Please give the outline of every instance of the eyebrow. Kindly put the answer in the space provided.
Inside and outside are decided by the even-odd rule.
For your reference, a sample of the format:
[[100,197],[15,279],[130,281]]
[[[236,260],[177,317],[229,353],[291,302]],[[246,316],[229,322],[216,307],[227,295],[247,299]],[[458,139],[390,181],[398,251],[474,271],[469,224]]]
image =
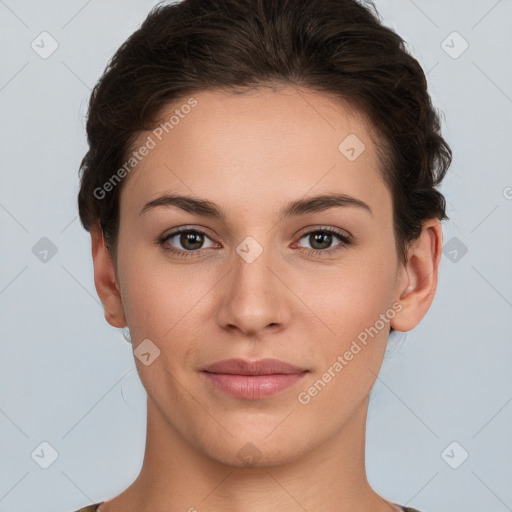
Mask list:
[[[297,200],[287,203],[280,212],[280,220],[294,216],[303,215],[309,213],[321,212],[334,207],[354,207],[359,208],[373,216],[373,212],[368,204],[354,197],[344,194],[334,193],[330,193]],[[224,210],[213,202],[188,196],[172,194],[165,194],[145,204],[139,213],[139,216],[157,207],[166,207],[173,206],[181,209],[186,212],[222,220],[226,220],[227,216]]]

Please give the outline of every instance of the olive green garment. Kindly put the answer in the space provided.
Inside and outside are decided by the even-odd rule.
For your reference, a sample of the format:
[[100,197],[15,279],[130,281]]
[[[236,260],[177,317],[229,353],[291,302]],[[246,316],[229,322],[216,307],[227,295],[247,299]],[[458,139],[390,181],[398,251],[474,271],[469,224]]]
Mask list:
[[[97,508],[100,504],[101,503],[97,503],[92,505],[91,505],[81,509],[75,512],[96,512]],[[421,512],[413,508],[407,507],[402,507],[404,512]]]

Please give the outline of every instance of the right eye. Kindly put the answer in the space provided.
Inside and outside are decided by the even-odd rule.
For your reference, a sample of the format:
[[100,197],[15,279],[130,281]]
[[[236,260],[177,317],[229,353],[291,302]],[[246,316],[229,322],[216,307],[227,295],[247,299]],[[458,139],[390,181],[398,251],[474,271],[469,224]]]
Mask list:
[[[178,228],[159,239],[159,243],[165,251],[169,251],[180,256],[187,257],[192,257],[201,250],[205,238],[209,238],[206,233],[198,229],[184,228]],[[176,248],[172,243],[173,239],[178,239],[173,243],[179,243],[183,249]],[[211,247],[215,247],[216,245],[213,241]]]

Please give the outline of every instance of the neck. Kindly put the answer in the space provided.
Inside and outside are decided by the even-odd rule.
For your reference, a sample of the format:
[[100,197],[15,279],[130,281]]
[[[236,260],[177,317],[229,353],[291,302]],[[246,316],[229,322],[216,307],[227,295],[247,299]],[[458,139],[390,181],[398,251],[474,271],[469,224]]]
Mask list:
[[394,512],[400,509],[376,494],[368,483],[365,470],[365,441],[368,400],[364,401],[348,423],[322,445],[313,446],[311,450],[291,462],[263,467],[236,467],[219,462],[190,444],[173,428],[148,396],[148,418],[145,455],[142,468],[138,477],[122,494],[100,506],[99,512],[164,512],[176,511],[201,512],[205,510],[212,512],[273,512],[277,510],[288,512],[304,510],[320,510],[336,512],[354,512],[370,510],[377,512]]

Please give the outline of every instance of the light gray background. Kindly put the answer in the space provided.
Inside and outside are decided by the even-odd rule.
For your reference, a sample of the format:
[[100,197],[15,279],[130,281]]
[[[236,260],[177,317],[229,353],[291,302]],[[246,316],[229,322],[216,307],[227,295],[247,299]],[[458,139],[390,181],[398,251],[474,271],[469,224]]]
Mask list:
[[[0,203],[1,250],[0,297],[1,318],[0,371],[0,512],[67,512],[116,495],[132,482],[141,467],[145,437],[145,393],[136,374],[131,348],[120,332],[107,324],[94,285],[89,235],[82,229],[77,216],[78,165],[86,150],[84,119],[89,93],[114,51],[138,27],[156,1],[142,0],[52,0],[48,1],[0,0],[0,162],[1,174]],[[367,466],[370,482],[384,497],[430,512],[512,511],[512,383],[510,367],[512,360],[512,171],[510,151],[512,144],[512,1],[375,0],[385,23],[398,31],[427,73],[433,104],[445,114],[443,132],[454,152],[453,164],[441,189],[447,198],[450,222],[443,224],[445,245],[437,294],[429,313],[416,329],[393,340],[372,395],[367,432]],[[45,30],[59,43],[56,51],[45,60],[30,47]],[[44,262],[35,253],[46,236],[58,250]],[[52,453],[42,442],[49,443],[59,456],[47,470],[39,467]],[[464,47],[462,38],[470,45],[465,52],[453,59]],[[461,465],[465,449],[470,455]]]

